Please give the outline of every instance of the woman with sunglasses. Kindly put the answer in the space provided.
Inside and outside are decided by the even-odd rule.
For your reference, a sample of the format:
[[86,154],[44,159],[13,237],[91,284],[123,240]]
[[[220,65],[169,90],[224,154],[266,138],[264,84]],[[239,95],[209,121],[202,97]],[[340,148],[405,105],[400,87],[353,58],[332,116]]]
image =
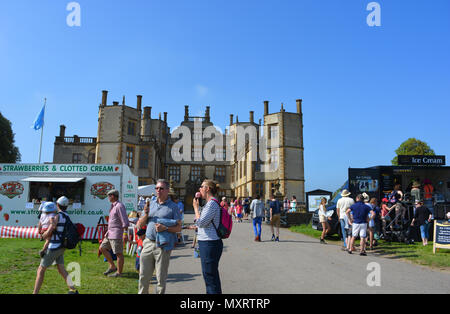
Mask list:
[[201,198],[206,200],[206,204],[203,208],[200,215],[199,208],[199,200],[194,198],[193,203],[198,229],[197,239],[199,247],[203,275],[206,287],[206,294],[222,294],[221,285],[218,267],[223,248],[223,242],[217,234],[216,227],[218,227],[220,222],[220,206],[216,196],[219,189],[219,184],[212,180],[205,180],[200,187]]

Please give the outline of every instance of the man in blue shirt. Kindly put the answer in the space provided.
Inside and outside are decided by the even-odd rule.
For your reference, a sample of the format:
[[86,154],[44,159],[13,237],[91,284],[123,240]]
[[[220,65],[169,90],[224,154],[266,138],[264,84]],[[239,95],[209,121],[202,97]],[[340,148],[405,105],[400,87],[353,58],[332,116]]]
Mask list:
[[371,210],[369,206],[368,206],[363,202],[364,198],[360,193],[356,197],[356,203],[347,210],[347,214],[349,222],[352,226],[352,236],[350,245],[348,248],[348,253],[352,254],[351,248],[353,247],[355,239],[359,234],[360,237],[360,256],[366,256],[365,247],[366,243],[367,231],[367,224],[369,220],[369,214]]
[[[151,202],[149,207],[146,203],[143,214],[137,225],[138,230],[147,225],[146,237],[143,242],[143,246],[140,258],[139,289],[139,294],[148,294],[150,282],[154,269],[156,269],[157,287],[157,294],[165,294],[166,282],[171,252],[176,242],[176,233],[181,231],[181,216],[178,206],[169,197],[169,182],[163,179],[157,180],[156,188],[157,200]],[[164,237],[166,241],[164,247],[158,246],[157,239],[157,234],[167,232]],[[162,221],[174,220],[177,224],[170,226],[157,222]]]

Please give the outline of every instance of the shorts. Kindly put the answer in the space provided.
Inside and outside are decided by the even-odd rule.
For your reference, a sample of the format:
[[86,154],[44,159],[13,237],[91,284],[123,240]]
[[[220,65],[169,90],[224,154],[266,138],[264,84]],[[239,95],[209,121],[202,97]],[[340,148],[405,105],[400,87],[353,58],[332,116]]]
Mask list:
[[100,248],[105,248],[108,250],[112,250],[115,255],[119,254],[123,254],[124,247],[123,244],[123,240],[121,239],[112,239],[104,238],[101,244]]
[[319,215],[319,222],[322,223],[326,222],[327,220],[327,218],[323,215]]
[[61,249],[53,250],[47,249],[47,250],[44,256],[41,260],[40,265],[42,267],[49,268],[55,261],[57,265],[64,264],[64,256],[65,248],[59,248]]
[[366,238],[367,236],[367,223],[358,224],[354,223],[352,225],[352,235],[353,237],[357,237],[358,235],[362,238]]
[[270,223],[272,226],[276,225],[274,226],[279,227],[280,225],[280,214],[274,214],[276,215],[272,215],[272,219]]
[[346,233],[347,238],[348,237],[352,237],[352,227],[348,228],[345,229]]
[[237,214],[238,219],[239,218],[243,218],[243,214]]

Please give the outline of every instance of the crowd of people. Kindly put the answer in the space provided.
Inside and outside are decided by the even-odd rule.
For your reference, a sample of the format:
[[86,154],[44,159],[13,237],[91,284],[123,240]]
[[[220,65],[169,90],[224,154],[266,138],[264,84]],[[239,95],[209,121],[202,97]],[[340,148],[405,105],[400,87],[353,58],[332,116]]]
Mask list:
[[[279,201],[272,195],[265,205],[259,194],[254,198],[234,198],[229,204],[224,196],[219,204],[218,196],[220,187],[218,183],[212,180],[205,180],[196,194],[193,201],[195,221],[188,229],[195,229],[194,247],[198,247],[206,293],[211,294],[222,294],[219,270],[219,264],[223,251],[223,242],[218,230],[221,220],[222,208],[239,223],[245,220],[252,220],[254,233],[254,241],[262,242],[262,222],[268,218],[271,228],[271,241],[280,242],[279,231],[282,212],[291,212],[297,209],[298,204],[295,196],[290,200]],[[165,293],[171,255],[172,251],[180,240],[184,217],[184,204],[176,197],[169,196],[170,184],[166,179],[159,179],[156,185],[156,194],[139,205],[142,210],[134,221],[136,225],[137,248],[136,269],[139,273],[138,294],[149,294],[150,281],[155,271],[157,282],[156,291],[159,295]],[[355,250],[355,239],[360,238],[360,255],[366,256],[366,248],[371,251],[376,245],[380,234],[388,225],[395,229],[395,223],[403,223],[405,209],[402,203],[404,194],[397,185],[388,198],[382,199],[380,208],[377,198],[371,198],[365,193],[356,195],[355,200],[350,197],[351,193],[344,188],[336,205],[336,211],[341,229],[343,245],[342,249],[351,255]],[[66,212],[69,202],[66,196],[62,196],[55,202],[42,202],[38,230],[44,243],[40,252],[41,260],[36,279],[34,293],[38,293],[42,285],[46,269],[54,263],[69,288],[69,293],[78,293],[64,266],[64,248],[62,239],[65,223],[69,218]],[[108,263],[108,269],[102,274],[115,278],[123,276],[124,262],[124,245],[129,239],[128,233],[130,222],[125,207],[119,200],[119,191],[112,190],[107,193],[110,204],[108,226],[98,249]],[[428,225],[433,215],[420,199],[416,199],[413,218],[410,226],[419,226],[424,246],[428,244]],[[327,199],[322,198],[319,208],[319,220],[322,225],[321,243],[326,244],[325,238],[331,229],[330,222],[332,213],[326,209]],[[389,214],[392,210],[396,213],[394,221],[388,220]]]
[[[337,216],[339,220],[343,244],[342,249],[351,255],[355,250],[355,240],[360,237],[360,255],[366,256],[366,249],[373,250],[377,243],[377,239],[388,230],[398,230],[406,221],[406,208],[403,203],[404,194],[401,190],[399,184],[397,184],[387,198],[381,199],[381,208],[376,198],[370,198],[368,194],[364,193],[356,195],[355,200],[350,197],[351,193],[345,189],[341,192],[341,196],[336,205]],[[432,212],[425,206],[423,201],[417,196],[414,202],[413,216],[409,226],[419,228],[424,247],[428,244],[429,232],[429,224],[432,219]],[[320,239],[320,243],[326,243],[324,238],[332,230],[329,223],[332,213],[326,209],[327,199],[323,198],[319,207],[319,221],[322,225],[322,233]],[[389,215],[392,211],[393,215]]]
[[[156,185],[156,195],[146,199],[140,199],[138,207],[142,211],[134,211],[131,220],[127,213],[124,204],[119,201],[119,191],[110,190],[107,195],[111,206],[109,211],[107,229],[99,244],[99,256],[102,255],[109,266],[103,275],[113,278],[122,277],[124,268],[124,244],[133,237],[137,245],[135,268],[139,273],[138,294],[149,294],[150,280],[155,272],[157,281],[156,291],[159,295],[165,293],[171,253],[180,240],[184,217],[184,204],[175,196],[169,195],[170,185],[167,180],[159,179]],[[229,204],[224,196],[219,204],[218,196],[219,184],[211,180],[204,180],[193,201],[195,217],[194,224],[186,228],[195,230],[194,247],[198,248],[206,290],[207,294],[218,294],[222,293],[219,271],[219,263],[223,250],[223,243],[217,230],[221,218],[220,211],[224,209],[238,222],[252,219],[255,237],[254,241],[261,242],[262,222],[267,218],[271,223],[272,241],[279,242],[280,215],[284,211],[295,211],[297,204],[295,196],[290,201],[286,199],[282,203],[273,196],[267,202],[267,208],[259,195],[252,199],[248,197],[232,199]],[[44,245],[40,252],[41,262],[37,274],[34,293],[39,293],[46,269],[54,263],[69,287],[69,293],[78,293],[64,267],[64,250],[62,234],[67,216],[68,199],[63,196],[56,203],[46,202],[41,205],[39,229]],[[129,238],[130,219],[135,225],[136,233]]]

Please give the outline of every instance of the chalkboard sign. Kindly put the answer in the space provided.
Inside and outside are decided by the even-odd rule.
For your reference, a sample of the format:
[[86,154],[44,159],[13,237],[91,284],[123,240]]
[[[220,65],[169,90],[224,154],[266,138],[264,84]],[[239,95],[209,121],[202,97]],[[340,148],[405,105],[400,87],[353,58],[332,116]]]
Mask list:
[[435,253],[437,248],[443,248],[450,249],[450,222],[449,222],[445,220],[435,220],[434,225],[434,237],[433,252]]

